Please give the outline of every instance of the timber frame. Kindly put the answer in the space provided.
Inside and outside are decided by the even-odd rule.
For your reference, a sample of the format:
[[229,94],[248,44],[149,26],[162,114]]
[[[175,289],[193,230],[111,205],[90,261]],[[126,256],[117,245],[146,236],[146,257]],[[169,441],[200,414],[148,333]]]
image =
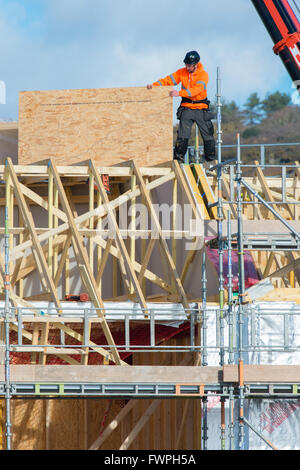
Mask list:
[[[92,160],[73,166],[57,166],[53,160],[25,166],[16,165],[8,158],[0,168],[2,191],[0,195],[0,206],[8,208],[10,287],[10,300],[17,315],[20,307],[30,312],[25,329],[25,323],[18,329],[18,314],[10,324],[12,335],[21,334],[25,346],[11,346],[11,353],[31,353],[26,374],[13,377],[14,388],[32,381],[35,396],[43,396],[43,376],[52,369],[53,386],[57,386],[57,398],[67,394],[68,387],[48,362],[48,357],[55,357],[70,368],[75,367],[82,381],[93,382],[89,377],[89,361],[91,353],[96,353],[103,368],[117,374],[113,381],[119,381],[118,368],[108,368],[109,364],[130,368],[130,374],[136,373],[136,361],[132,367],[122,358],[114,337],[114,326],[107,320],[104,303],[129,301],[138,304],[145,325],[151,322],[150,301],[180,304],[190,320],[191,302],[198,302],[200,312],[203,298],[192,298],[185,283],[197,253],[203,247],[203,237],[176,227],[176,204],[189,203],[193,219],[202,223],[218,221],[215,203],[217,198],[217,182],[214,175],[204,171],[201,165],[186,166],[184,171],[176,162],[167,162],[155,167],[138,168],[133,161],[109,167],[98,167]],[[198,351],[190,344],[179,360],[164,353],[150,364],[154,383],[158,383],[162,367],[168,366],[176,398],[206,398],[204,384],[221,387],[220,396],[227,398],[224,381],[237,388],[242,375],[237,366],[218,368],[201,368],[201,330],[203,317],[196,320]],[[273,280],[282,300],[299,300],[300,273],[298,253],[292,251],[266,252],[251,250],[261,280]],[[165,396],[149,397],[149,404],[142,409],[129,393],[127,403],[113,418],[108,426],[102,426],[100,435],[88,448],[99,449],[118,426],[131,414],[136,418],[135,423],[122,440],[120,450],[128,449],[148,423],[153,427],[153,417],[159,410],[166,415]],[[83,330],[84,319],[63,317],[64,296],[71,293],[72,256],[76,262],[76,274],[95,309],[97,317],[89,318]],[[252,373],[249,383],[261,382],[261,377],[270,372],[267,385],[287,373],[282,382],[292,382],[290,396],[300,394],[299,366],[291,367],[289,375],[285,366],[273,372],[269,365],[245,370]],[[299,221],[299,192],[298,188],[299,168],[296,164],[294,173],[286,178],[285,202],[277,209],[287,220]],[[257,164],[254,175],[248,177],[252,186],[275,205],[280,199],[280,182],[274,177],[268,178]],[[155,189],[172,184],[172,226],[166,231],[155,211]],[[266,225],[272,221],[261,206],[253,203],[252,196],[244,191],[243,217],[245,221],[259,220]],[[224,201],[228,203],[233,221],[237,219],[237,204],[231,197],[235,192],[229,175],[225,173],[222,181]],[[171,437],[173,448],[178,450],[191,407],[188,400],[183,405],[178,433]],[[152,222],[151,230],[138,226],[136,207],[139,200],[146,207]],[[186,237],[198,242],[180,263],[177,241]],[[26,282],[33,273],[39,277],[41,286],[39,294],[26,295]],[[107,264],[111,261],[112,297],[103,296]],[[56,312],[55,316],[42,315],[37,301],[52,302]],[[163,270],[158,275],[151,267],[151,258],[156,247],[159,252]],[[125,229],[121,224],[119,209],[123,203],[128,203],[131,210]],[[100,347],[92,338],[93,332],[100,327],[108,347]],[[178,366],[192,374],[199,371],[199,379],[193,382],[188,374],[180,381]],[[49,340],[54,331],[61,335],[62,343],[60,347],[54,347]],[[111,190],[110,195],[103,184],[102,175],[109,175]],[[0,263],[2,292],[4,287],[4,260],[1,254]],[[44,213],[47,223],[41,224],[35,212],[36,208]],[[202,404],[198,402],[193,408],[200,421]],[[153,295],[148,293],[149,282],[161,291]],[[196,445],[201,448],[201,430],[198,422]],[[104,414],[107,418],[111,404],[108,400]],[[178,411],[175,405],[171,405],[175,418]],[[138,390],[137,379],[133,379],[134,390]],[[189,387],[196,387],[196,392],[185,391]],[[103,228],[103,218],[107,219],[108,227]],[[145,380],[148,369],[143,367]],[[204,380],[205,373],[213,375]],[[14,372],[20,366],[12,366]],[[124,377],[129,376],[122,368]],[[0,331],[4,334],[1,321]],[[0,234],[4,234],[3,225]]]
[[[104,301],[129,301],[138,303],[147,322],[149,301],[180,303],[188,313],[192,301],[202,302],[201,296],[193,299],[184,286],[185,279],[194,261],[199,245],[187,252],[184,261],[178,264],[177,239],[191,238],[191,233],[176,226],[176,204],[187,203],[191,208],[192,217],[203,225],[205,221],[217,219],[216,201],[217,183],[215,174],[205,174],[201,165],[185,166],[184,172],[175,160],[153,167],[138,168],[133,161],[107,167],[97,167],[92,160],[69,166],[57,166],[53,160],[45,161],[30,165],[14,165],[8,157],[4,165],[0,166],[0,175],[3,189],[0,206],[8,208],[10,279],[10,297],[14,307],[20,306],[31,309],[36,319],[35,326],[31,332],[24,329],[23,334],[32,345],[33,361],[37,358],[39,363],[47,364],[47,354],[55,352],[53,348],[40,347],[48,344],[49,330],[54,327],[53,320],[43,318],[39,323],[39,310],[34,306],[35,301],[52,301],[60,318],[64,296],[70,294],[70,258],[72,252],[76,263],[77,275],[95,308],[110,351],[96,346],[90,338],[96,319],[91,320],[88,330],[88,345],[106,361],[127,365],[120,357],[105,316]],[[275,287],[295,288],[300,285],[299,260],[296,252],[266,252],[251,250],[262,280],[269,279],[276,283]],[[256,161],[256,167],[253,174],[247,177],[253,187],[263,193],[286,218],[299,220],[298,204],[300,195],[297,187],[300,171],[296,161],[295,171],[286,178],[285,203],[277,208],[276,201],[280,196],[281,184],[278,178],[266,176]],[[174,207],[170,229],[165,230],[155,210],[155,190],[171,183],[171,203]],[[250,201],[242,207],[244,220],[263,220],[266,226],[268,216],[259,204],[250,204],[252,198],[245,192],[244,202]],[[231,200],[235,190],[232,177],[224,172],[223,179],[223,199],[228,202],[233,220],[237,217],[236,204]],[[71,324],[60,321],[54,325],[61,333],[83,344],[87,334],[73,329]],[[26,295],[24,287],[27,278],[36,272],[42,286],[38,294]],[[103,282],[109,260],[111,260],[111,298],[103,297]],[[149,265],[156,245],[163,269],[157,275]],[[56,356],[73,365],[79,363],[61,347]],[[147,211],[137,226],[137,201],[141,201]],[[129,204],[130,214],[121,224],[119,209],[124,204]],[[47,224],[41,224],[39,218],[33,215],[35,207],[45,214]],[[111,194],[107,194],[101,175],[109,175]],[[89,347],[81,353],[80,364],[88,364]],[[4,289],[4,260],[0,254],[1,286]],[[160,293],[148,295],[149,283],[159,289]],[[85,212],[78,214],[79,205],[84,205]],[[107,225],[103,228],[103,218],[107,218]],[[152,223],[149,231],[147,216]],[[4,234],[4,227],[0,228],[0,233]]]
[[[139,304],[146,319],[148,315],[147,303],[154,298],[179,302],[188,310],[189,306],[188,294],[182,286],[193,257],[189,253],[181,273],[177,272],[176,259],[176,239],[191,235],[185,231],[176,229],[176,206],[173,213],[171,230],[164,230],[154,208],[152,197],[153,190],[171,182],[173,189],[172,202],[176,205],[179,186],[184,198],[192,208],[192,215],[196,221],[199,215],[194,201],[177,162],[171,162],[151,168],[138,168],[133,161],[107,168],[98,168],[91,159],[77,166],[57,167],[53,160],[25,166],[14,165],[9,157],[0,168],[0,177],[5,183],[5,197],[1,201],[8,209],[10,286],[10,297],[14,307],[21,306],[32,309],[33,314],[39,315],[32,301],[41,300],[52,301],[60,317],[62,310],[62,298],[57,287],[62,286],[66,296],[70,293],[70,252],[74,254],[78,276],[86,293],[96,309],[110,352],[100,348],[95,349],[106,361],[126,365],[120,358],[109,326],[105,318],[104,299],[102,293],[102,281],[109,258],[112,263],[112,301],[130,300]],[[37,349],[38,344],[47,344],[51,320],[40,324],[42,332],[38,342],[37,325],[32,333],[27,332],[27,340],[32,341],[34,355],[38,354],[40,363],[47,364],[47,348]],[[137,229],[135,207],[138,196],[145,205],[152,223],[150,230]],[[119,224],[118,210],[123,203],[130,204],[131,214],[130,221],[133,228],[128,242],[126,226],[125,235]],[[158,247],[166,278],[156,274],[148,267],[155,245]],[[36,271],[41,284],[40,293],[26,296],[24,285],[27,278]],[[56,323],[62,334],[83,341],[83,336],[64,323]],[[39,215],[34,221],[33,208],[37,208],[47,216],[47,226],[41,226]],[[146,280],[159,288],[162,294],[147,296]],[[107,194],[102,179],[102,174],[109,175],[112,194]],[[4,286],[4,261],[1,256],[0,261],[2,289]],[[76,204],[84,204],[87,211],[78,216]],[[64,360],[71,364],[78,363],[64,351]],[[137,259],[136,240],[141,237],[139,261]],[[82,357],[82,364],[88,363],[88,349]],[[106,216],[109,228],[102,229],[102,222]],[[73,195],[74,187],[82,189],[81,194]],[[129,188],[124,192],[120,191],[121,184]],[[94,347],[89,337],[89,346]],[[171,247],[166,241],[171,239]]]

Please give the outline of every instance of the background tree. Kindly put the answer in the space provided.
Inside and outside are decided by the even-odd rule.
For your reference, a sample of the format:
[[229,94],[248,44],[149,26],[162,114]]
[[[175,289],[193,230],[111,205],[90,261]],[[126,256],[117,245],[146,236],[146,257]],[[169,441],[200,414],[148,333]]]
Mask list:
[[250,125],[254,125],[260,122],[262,115],[262,103],[257,93],[258,92],[253,92],[248,98],[245,104],[244,105],[244,112],[245,124]]
[[291,103],[291,98],[288,94],[277,91],[278,92],[276,92],[272,94],[267,94],[265,98],[262,102],[262,108],[267,117],[268,116],[274,112],[278,111],[287,106]]
[[227,102],[225,99],[222,104],[222,122],[226,124],[230,122],[233,123],[240,124],[242,120],[243,116],[241,111],[240,109],[234,100]]

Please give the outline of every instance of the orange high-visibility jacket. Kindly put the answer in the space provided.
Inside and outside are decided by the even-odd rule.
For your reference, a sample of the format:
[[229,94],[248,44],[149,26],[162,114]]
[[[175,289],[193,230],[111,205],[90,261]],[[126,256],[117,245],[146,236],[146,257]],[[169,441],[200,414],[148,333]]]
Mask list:
[[[178,70],[174,73],[168,76],[153,83],[153,86],[175,86],[181,83],[181,90],[179,91],[179,95],[184,98],[188,98],[194,101],[198,101],[207,98],[207,86],[209,79],[208,74],[203,67],[202,63],[199,62],[196,69],[194,73],[190,73],[184,68]],[[193,109],[206,109],[208,106],[205,104],[182,103],[182,106],[187,107]]]

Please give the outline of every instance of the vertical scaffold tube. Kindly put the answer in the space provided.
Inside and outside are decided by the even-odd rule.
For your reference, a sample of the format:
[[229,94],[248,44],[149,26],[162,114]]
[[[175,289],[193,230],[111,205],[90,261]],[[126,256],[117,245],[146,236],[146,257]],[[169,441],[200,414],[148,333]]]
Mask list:
[[230,385],[229,392],[229,436],[230,446],[230,450],[235,450],[234,433],[234,387]]
[[207,399],[206,396],[203,400],[202,410],[202,444],[203,450],[207,450],[208,431],[207,416]]
[[243,235],[242,205],[241,180],[241,157],[240,136],[241,135],[237,134],[237,163],[236,168],[237,192],[237,204],[238,246],[238,253],[239,265],[238,269],[239,289],[238,303],[239,325],[239,359],[242,359],[243,345],[243,306],[245,294],[245,283],[244,262]]
[[[206,263],[206,249],[204,244],[202,255],[202,347],[202,366],[208,366],[207,349],[207,308],[206,310],[207,295],[206,284],[207,286]],[[207,451],[207,436],[208,432],[207,415],[207,398],[205,397],[202,401],[202,449]]]
[[220,69],[218,66],[217,71],[217,141],[217,147],[218,157],[217,174],[218,196],[218,204],[217,208],[218,220],[218,244],[219,266],[219,292],[220,314],[220,366],[224,365],[224,290],[223,267],[223,230],[222,226],[223,218],[222,191],[222,122],[221,109],[222,105],[221,100],[221,78]]
[[4,313],[5,317],[5,385],[6,420],[6,446],[7,450],[11,450],[11,419],[10,412],[11,402],[10,379],[10,345],[9,341],[10,317],[10,301],[9,294],[10,284],[9,261],[9,205],[11,201],[10,194],[11,189],[9,181],[7,181],[7,171],[6,173],[6,192],[5,215],[5,280],[4,284],[5,292],[5,309]]
[[244,420],[243,422],[244,414],[244,378],[243,355],[243,307],[245,292],[244,256],[243,243],[243,231],[242,208],[241,178],[241,158],[240,135],[237,133],[237,162],[236,166],[237,192],[237,214],[238,222],[237,220],[238,230],[238,251],[239,267],[238,271],[239,285],[238,308],[239,326],[239,361],[238,365],[239,371],[239,399],[240,403],[239,422],[239,450],[244,450]]
[[221,450],[226,450],[226,442],[225,437],[226,431],[225,412],[225,399],[223,396],[221,399]]
[[239,400],[240,404],[239,409],[239,450],[244,450],[244,365],[242,360],[240,358],[238,367],[239,375]]
[[228,360],[229,364],[234,364],[233,341],[233,297],[232,286],[233,288],[232,279],[233,278],[232,271],[232,244],[231,221],[231,214],[229,209],[227,212],[227,229],[228,251],[228,286],[227,284],[228,290],[228,325],[229,329],[228,333],[229,337],[228,339],[229,347],[229,356]]
[[207,309],[206,307],[207,297],[206,284],[207,286],[206,267],[206,250],[204,245],[202,255],[202,352],[202,366],[207,366],[208,364],[207,353]]

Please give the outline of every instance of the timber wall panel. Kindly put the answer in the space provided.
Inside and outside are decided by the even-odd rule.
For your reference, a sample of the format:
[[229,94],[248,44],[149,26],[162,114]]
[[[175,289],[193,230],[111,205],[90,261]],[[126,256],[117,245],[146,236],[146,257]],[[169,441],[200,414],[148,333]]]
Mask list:
[[[13,449],[36,450],[42,449],[57,450],[83,450],[90,447],[128,402],[128,400],[113,399],[103,429],[102,425],[109,401],[105,399],[80,400],[72,399],[56,400],[12,400],[12,417]],[[183,423],[181,437],[178,444],[178,450],[194,450],[199,449],[200,435],[200,402],[196,399],[158,399],[160,403],[153,414],[130,445],[129,450],[163,450],[174,449],[182,423],[186,403],[188,403],[186,418]],[[137,399],[133,408],[101,446],[101,450],[117,450],[127,437],[152,403],[151,399]],[[133,365],[179,365],[184,359],[188,360],[188,366],[193,363],[192,354],[181,352],[176,353],[166,352],[141,352],[133,355]],[[179,346],[188,344],[189,335],[182,333],[167,341],[163,345]]]
[[12,421],[12,450],[44,450],[46,445],[45,426],[45,401],[41,400],[14,400],[12,404],[12,411],[11,415]]
[[51,450],[84,450],[84,400],[69,400],[55,400],[52,405],[52,409],[49,434],[50,434],[49,441],[49,446]]
[[[88,432],[88,447],[98,438],[100,434],[106,427],[114,418],[120,412],[127,402],[127,400],[118,399],[110,400],[102,400],[104,399],[96,400],[87,400],[88,412],[88,418],[87,422]],[[120,433],[120,427],[119,425],[105,442],[105,450],[115,450],[119,448],[121,440]],[[105,413],[107,409],[108,402],[110,402],[110,408],[105,419]],[[105,426],[102,428],[103,421]]]
[[172,160],[173,136],[172,128],[173,124],[172,100],[169,96],[169,87],[156,87],[150,91],[144,87],[71,90],[34,91],[19,93],[19,164],[28,164],[53,157],[57,165],[71,164],[92,158],[104,166],[110,166],[120,162],[134,159],[139,166],[152,166],[168,160]]

